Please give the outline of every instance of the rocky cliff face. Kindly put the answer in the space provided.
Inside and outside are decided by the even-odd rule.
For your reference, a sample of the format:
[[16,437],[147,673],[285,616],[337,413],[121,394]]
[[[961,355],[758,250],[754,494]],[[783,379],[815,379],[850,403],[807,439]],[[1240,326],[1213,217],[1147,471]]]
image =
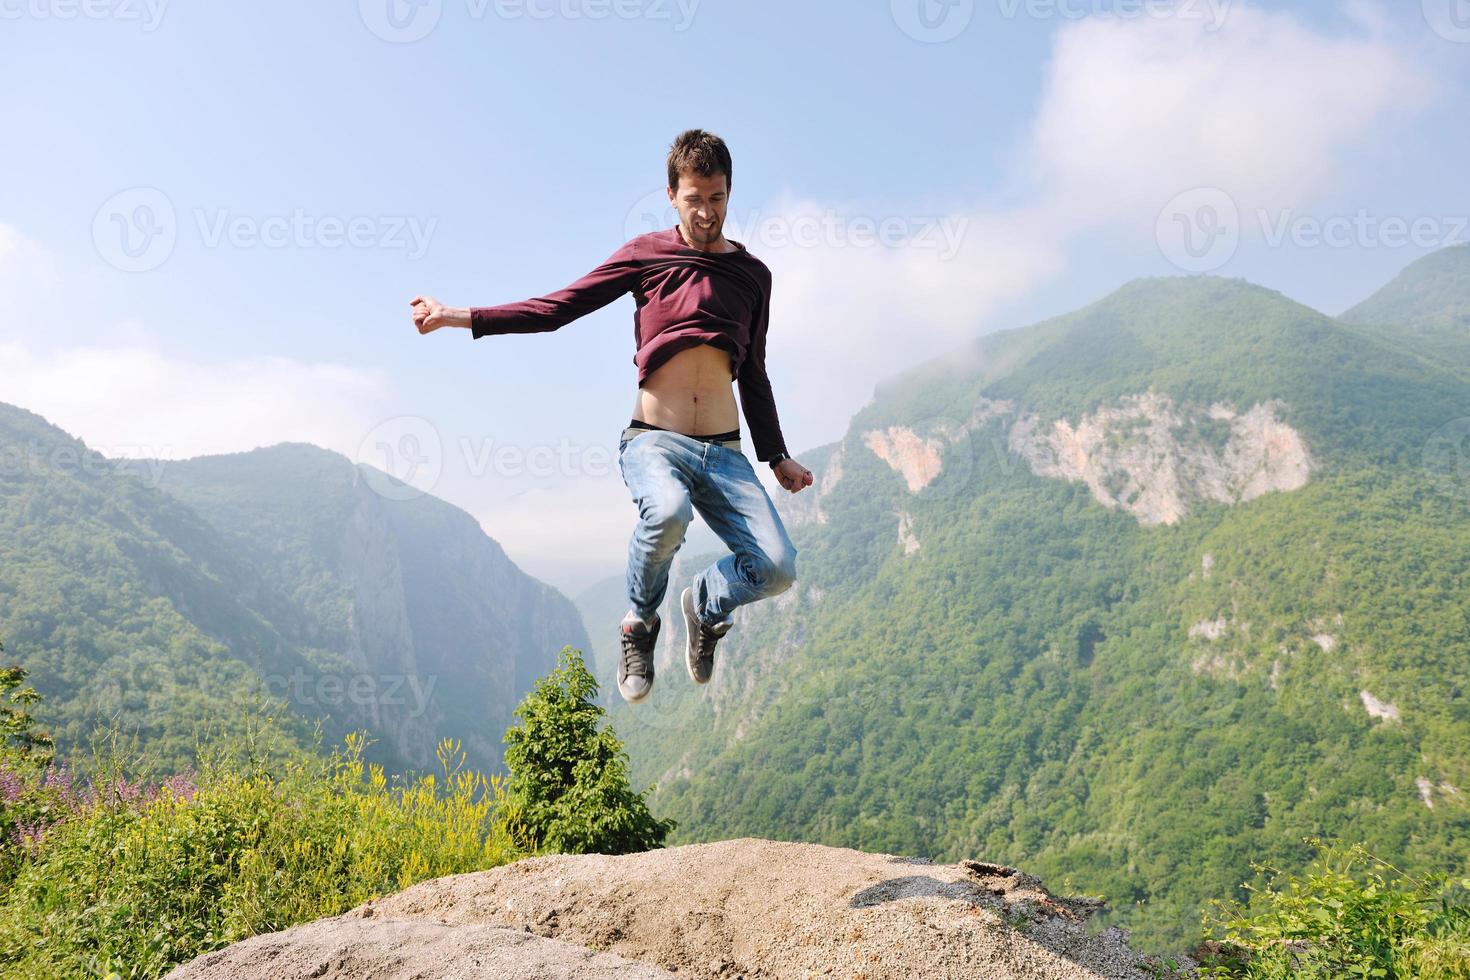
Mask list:
[[427,734],[430,761],[437,738],[449,735],[461,739],[470,756],[488,767],[500,760],[503,730],[514,721],[512,710],[537,681],[555,668],[557,652],[567,643],[585,651],[590,646],[581,617],[571,601],[555,589],[522,572],[469,515],[432,497],[389,504],[387,516],[406,575],[402,592],[412,631],[412,651],[418,673],[437,682],[432,701],[446,712],[434,732]]
[[863,444],[903,477],[910,493],[917,493],[939,475],[942,467],[942,455],[946,441],[936,436],[921,436],[905,426],[890,426],[880,430],[870,430],[863,433]]
[[1124,509],[1145,525],[1177,523],[1200,501],[1239,504],[1273,491],[1290,491],[1304,486],[1315,464],[1300,434],[1277,418],[1280,402],[1260,403],[1241,413],[1231,405],[1176,406],[1169,398],[1151,393],[1131,396],[1082,418],[1074,425],[1062,418],[1045,427],[1034,416],[1019,419],[1010,430],[1009,444],[1039,476],[1085,482],[1095,499],[1107,507]]
[[[1300,489],[1317,465],[1301,434],[1279,418],[1284,404],[1273,400],[1241,410],[1224,402],[1205,406],[1177,405],[1166,396],[1144,392],[1101,407],[1074,422],[1059,418],[1046,425],[1037,415],[1019,412],[1011,402],[980,398],[964,423],[932,423],[922,432],[900,424],[863,431],[838,445],[817,472],[810,500],[780,502],[783,518],[793,525],[827,522],[822,503],[841,480],[844,455],[858,445],[875,455],[901,476],[908,491],[915,495],[934,483],[943,471],[946,447],[997,418],[1008,419],[1006,449],[1041,477],[1084,482],[1100,505],[1126,510],[1144,525],[1175,524],[1203,501],[1238,505],[1270,492]],[[921,544],[901,522],[900,541],[908,554],[919,549]]]
[[[418,664],[396,540],[383,511],[383,500],[355,480],[342,535],[343,583],[348,599],[343,655],[349,660],[351,676],[372,679],[369,696],[349,697],[344,705],[347,724],[364,727],[377,737],[389,739],[396,753],[416,766],[427,766],[433,759],[433,737],[444,721],[444,712],[433,700],[387,693],[390,683],[426,674]],[[403,695],[413,693],[406,683],[397,684]]]
[[306,444],[283,444],[252,452],[169,462],[159,487],[193,507],[239,549],[257,580],[273,583],[273,595],[286,594],[286,604],[258,610],[310,664],[302,677],[276,679],[270,686],[307,717],[326,716],[328,737],[363,727],[376,742],[364,755],[391,768],[437,769],[436,746],[443,737],[458,739],[467,753],[466,764],[489,771],[501,767],[501,737],[516,704],[555,665],[557,652],[567,643],[586,649],[588,640],[575,606],[557,591],[521,572],[468,514],[427,494],[381,494],[382,474],[367,474],[345,457]]

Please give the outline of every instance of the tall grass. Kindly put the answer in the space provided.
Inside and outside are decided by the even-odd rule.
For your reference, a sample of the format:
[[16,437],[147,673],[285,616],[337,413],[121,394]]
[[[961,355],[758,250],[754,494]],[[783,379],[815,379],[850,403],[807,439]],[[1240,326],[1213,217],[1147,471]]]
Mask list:
[[363,767],[364,736],[354,732],[328,757],[303,753],[276,759],[247,745],[245,752],[200,746],[198,772],[152,784],[127,776],[116,753],[107,759],[86,789],[54,782],[27,786],[22,769],[12,773],[14,803],[46,796],[47,821],[28,825],[1,845],[13,871],[0,894],[0,976],[23,978],[95,977],[152,978],[203,953],[256,934],[336,914],[421,880],[497,866],[526,855],[530,845],[499,777],[461,770],[464,756],[457,741],[445,740],[437,746],[441,773],[390,781],[379,766]]

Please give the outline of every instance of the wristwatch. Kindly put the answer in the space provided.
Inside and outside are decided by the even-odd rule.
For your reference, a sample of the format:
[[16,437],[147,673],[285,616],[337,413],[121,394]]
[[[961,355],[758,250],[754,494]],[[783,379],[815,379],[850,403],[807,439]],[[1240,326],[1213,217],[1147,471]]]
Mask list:
[[780,452],[771,460],[768,462],[772,469],[776,468],[780,462],[791,458],[789,454],[785,452]]

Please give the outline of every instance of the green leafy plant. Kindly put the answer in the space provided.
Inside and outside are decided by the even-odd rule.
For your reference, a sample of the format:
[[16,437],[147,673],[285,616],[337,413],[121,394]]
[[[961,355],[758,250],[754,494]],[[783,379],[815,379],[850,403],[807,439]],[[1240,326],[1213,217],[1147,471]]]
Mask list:
[[[51,735],[36,728],[36,721],[29,712],[28,707],[42,700],[39,694],[32,686],[22,683],[28,672],[21,665],[0,666],[0,738],[7,755],[44,765],[49,762],[54,751],[54,743]],[[0,642],[0,652],[4,652],[4,645]]]
[[54,742],[49,733],[39,730],[37,720],[28,709],[43,699],[33,687],[23,683],[28,671],[16,663],[0,668],[0,890],[12,880],[37,840],[65,809],[65,795],[61,788],[62,771],[53,766]]
[[567,644],[559,653],[557,669],[538,682],[514,712],[521,722],[505,731],[505,760],[511,774],[508,790],[512,806],[543,851],[571,853],[629,853],[661,846],[676,822],[653,817],[643,795],[632,791],[628,777],[628,756],[612,728],[600,726],[605,711],[595,703],[598,685],[584,663],[581,651]]
[[1470,879],[1457,880],[1440,872],[1413,877],[1372,854],[1361,842],[1348,845],[1308,837],[1303,839],[1320,851],[1316,860],[1300,877],[1268,865],[1252,865],[1274,878],[1247,908],[1238,902],[1213,902],[1203,917],[1207,929],[1223,937],[1205,944],[1207,976],[1258,979],[1363,977],[1397,980],[1467,980],[1470,971]]

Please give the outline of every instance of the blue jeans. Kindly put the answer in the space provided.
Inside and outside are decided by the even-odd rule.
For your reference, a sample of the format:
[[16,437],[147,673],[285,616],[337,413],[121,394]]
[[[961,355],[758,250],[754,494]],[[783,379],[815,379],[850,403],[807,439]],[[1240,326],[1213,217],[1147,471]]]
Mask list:
[[736,607],[784,592],[794,582],[796,551],[773,504],[736,440],[724,443],[706,442],[677,432],[625,427],[619,441],[619,467],[640,514],[629,544],[627,591],[633,611],[650,622],[665,597],[672,560],[682,542],[694,508],[731,551],[695,577],[692,592],[699,618],[710,627],[727,621]]

